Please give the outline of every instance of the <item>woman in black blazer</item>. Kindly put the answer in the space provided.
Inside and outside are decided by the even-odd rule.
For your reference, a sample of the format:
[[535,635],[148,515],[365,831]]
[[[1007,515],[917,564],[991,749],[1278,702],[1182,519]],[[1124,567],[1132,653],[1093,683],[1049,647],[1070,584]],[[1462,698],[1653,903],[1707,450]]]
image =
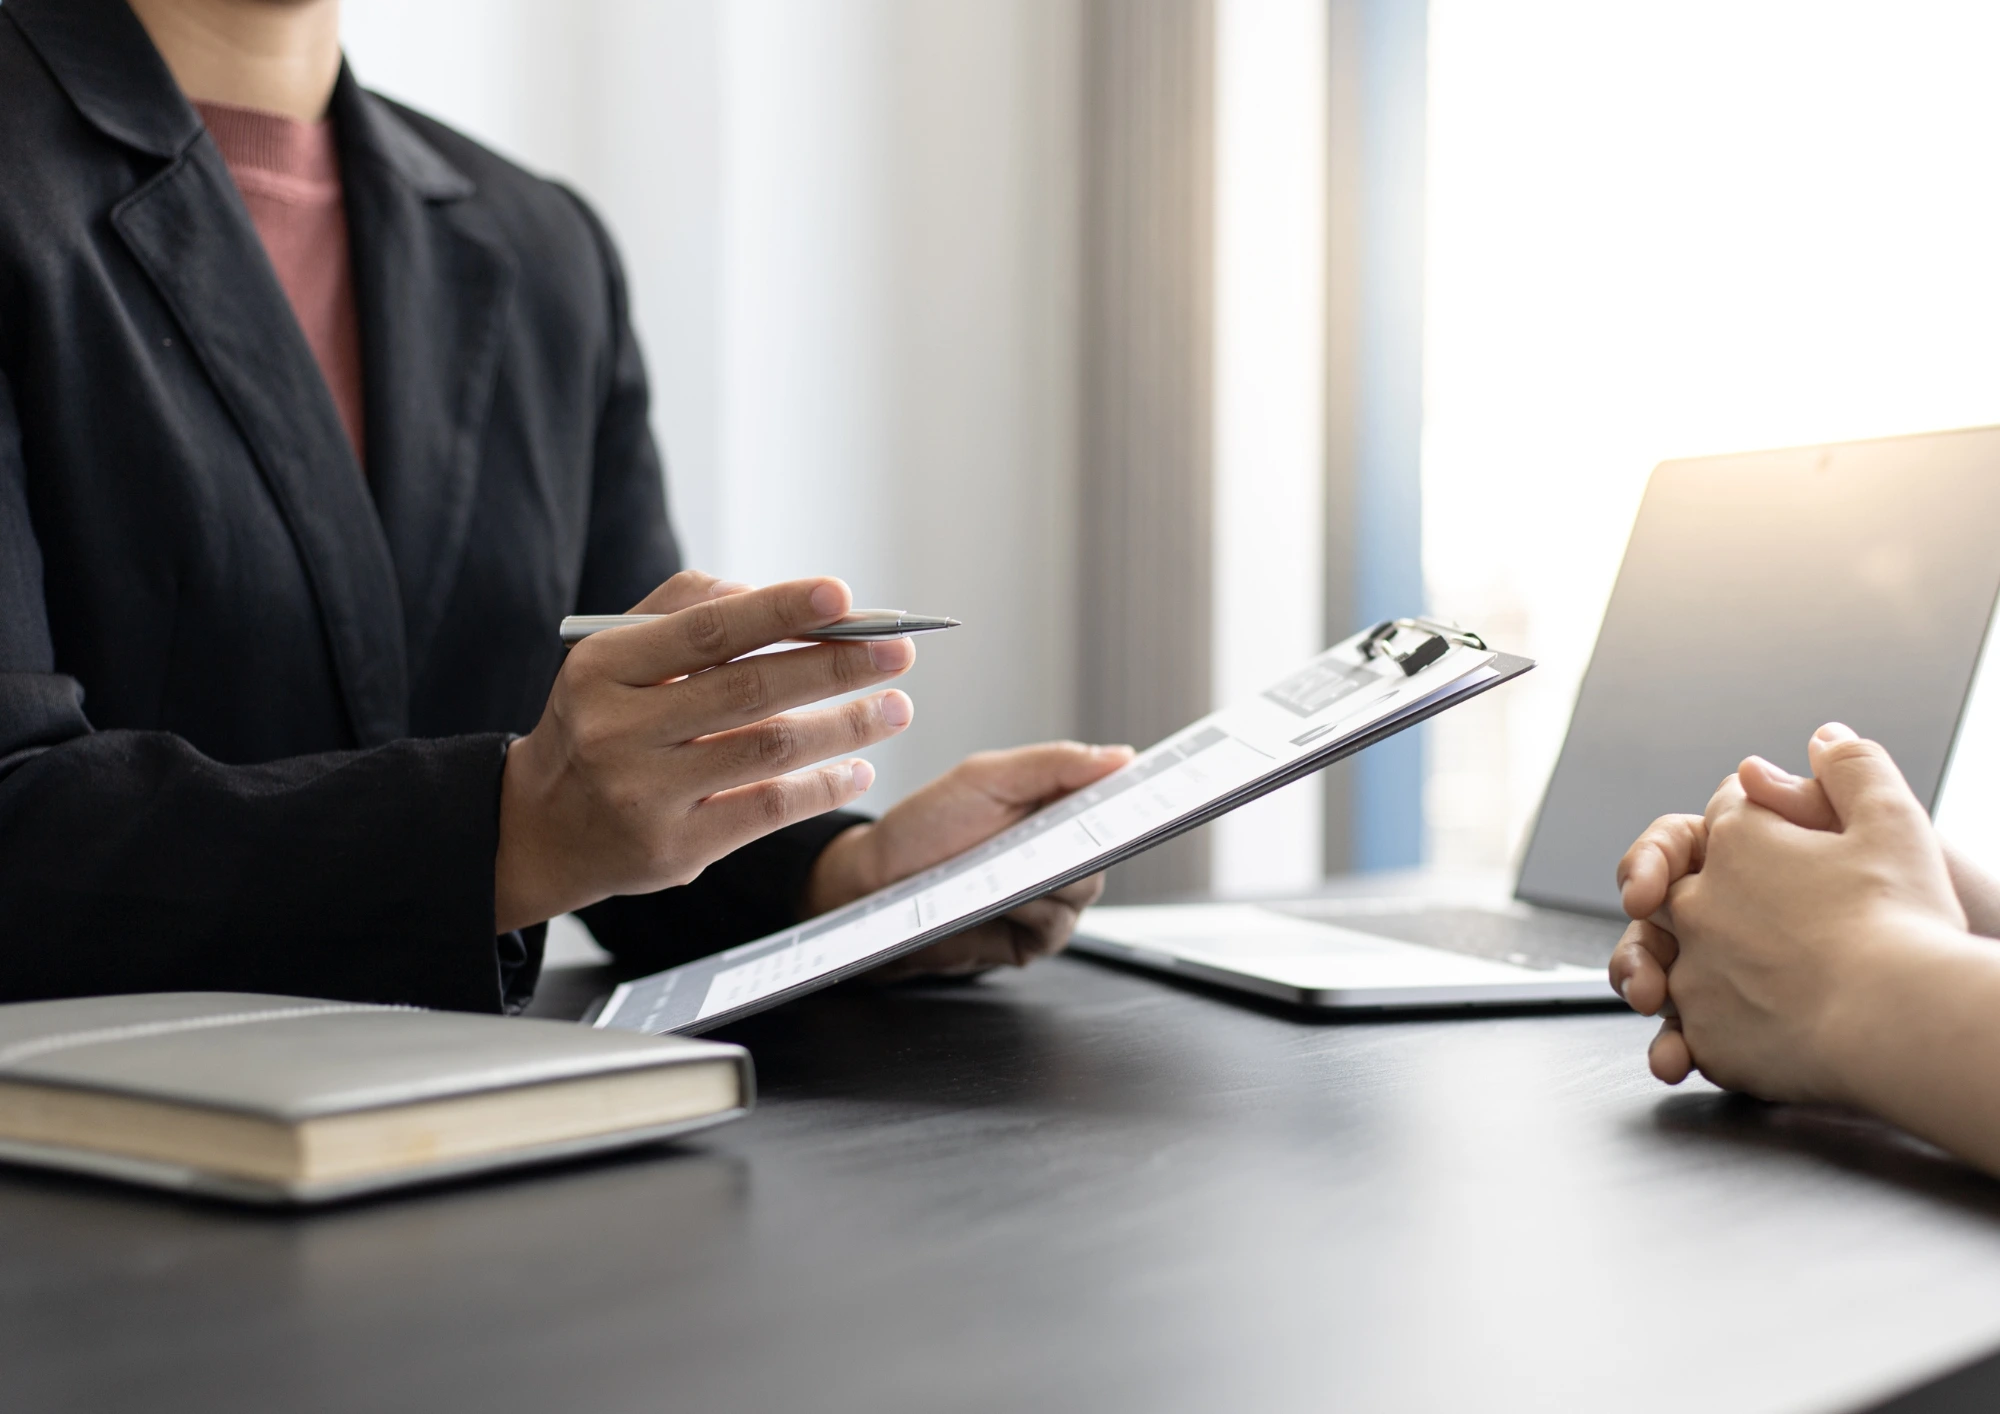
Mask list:
[[[871,773],[853,760],[797,771],[899,731],[909,702],[891,690],[838,709],[788,710],[899,675],[912,650],[830,646],[706,672],[751,647],[830,620],[848,605],[838,580],[748,590],[679,572],[620,267],[602,226],[580,201],[442,126],[361,90],[339,59],[336,0],[250,6],[170,0],[4,0],[0,24],[0,999],[184,988],[259,990],[488,1010],[524,1005],[539,971],[542,919],[573,908],[621,959],[660,967],[776,929],[956,851],[1119,764],[1125,753],[1060,744],[974,758],[874,824],[835,811],[866,788]],[[365,412],[365,477],[301,324],[190,96],[332,120],[344,193]],[[965,971],[1058,948],[1095,882],[932,950],[926,966]],[[561,652],[553,628],[563,614],[620,612],[640,602],[673,617]]]

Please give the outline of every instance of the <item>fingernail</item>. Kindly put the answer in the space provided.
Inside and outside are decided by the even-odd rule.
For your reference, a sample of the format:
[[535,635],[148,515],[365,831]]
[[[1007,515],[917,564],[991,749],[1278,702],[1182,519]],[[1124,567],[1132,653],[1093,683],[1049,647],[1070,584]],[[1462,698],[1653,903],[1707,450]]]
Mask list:
[[883,720],[890,726],[899,729],[908,725],[913,717],[913,703],[906,695],[898,691],[891,691],[882,696],[878,709]]
[[810,604],[816,613],[831,616],[844,612],[848,596],[844,584],[836,580],[821,584],[810,594]]
[[1814,734],[1816,739],[1830,743],[1857,739],[1857,734],[1843,723],[1831,722],[1820,727]]
[[1097,745],[1092,748],[1092,755],[1099,759],[1127,758],[1136,754],[1133,747],[1126,745]]
[[915,653],[914,645],[906,640],[884,640],[867,643],[868,653],[874,668],[879,671],[892,671],[907,667],[913,660]]
[[747,592],[753,587],[747,583],[736,581],[718,581],[711,588],[711,593],[716,596],[731,595]]
[[1629,994],[1630,988],[1634,979],[1629,976],[1620,984],[1619,991],[1620,996],[1629,1006],[1633,1005]]
[[858,793],[866,792],[872,785],[875,779],[875,770],[869,762],[858,759],[851,763],[850,771],[854,790]]

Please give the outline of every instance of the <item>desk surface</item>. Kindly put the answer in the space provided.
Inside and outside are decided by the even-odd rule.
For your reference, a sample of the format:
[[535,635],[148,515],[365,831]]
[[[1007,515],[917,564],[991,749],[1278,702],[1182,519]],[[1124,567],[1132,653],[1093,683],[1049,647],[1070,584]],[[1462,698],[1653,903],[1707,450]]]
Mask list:
[[[732,1029],[757,1054],[766,1096],[754,1118],[678,1147],[298,1216],[249,1213],[54,1176],[0,1171],[0,1372],[9,1410],[993,1410],[1438,1409],[1800,1410],[1857,1408],[2000,1344],[2000,1187],[1872,1124],[1656,1087],[1642,1069],[1646,1022],[1613,1013],[1333,1024],[1231,1003],[1077,960],[1062,960],[972,986],[821,996]],[[555,974],[545,1006],[579,1006],[592,980]]]

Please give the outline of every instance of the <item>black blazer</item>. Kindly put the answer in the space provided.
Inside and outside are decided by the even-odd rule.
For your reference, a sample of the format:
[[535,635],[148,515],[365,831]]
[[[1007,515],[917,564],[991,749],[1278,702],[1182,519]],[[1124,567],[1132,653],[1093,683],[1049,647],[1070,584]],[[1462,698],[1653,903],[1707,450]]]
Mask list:
[[[123,0],[7,0],[0,7],[0,999],[188,988],[273,991],[487,1010],[523,1003],[540,967],[541,931],[495,939],[492,901],[499,785],[506,735],[532,728],[558,665],[561,615],[623,611],[678,568],[621,271],[604,229],[578,199],[439,125],[361,90],[343,68],[334,97],[363,346],[368,476],[358,469],[325,383],[218,151]],[[667,965],[793,922],[811,859],[852,817],[830,816],[769,837],[681,889],[599,905],[585,915],[601,942],[639,966]]]

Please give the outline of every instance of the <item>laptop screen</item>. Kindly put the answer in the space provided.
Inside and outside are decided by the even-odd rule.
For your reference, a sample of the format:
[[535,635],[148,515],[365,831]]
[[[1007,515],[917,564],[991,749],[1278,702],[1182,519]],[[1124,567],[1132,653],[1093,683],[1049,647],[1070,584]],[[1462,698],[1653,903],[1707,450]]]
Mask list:
[[2000,585],[2000,427],[1883,440],[1663,463],[1651,476],[1522,868],[1516,895],[1529,902],[1613,915],[1620,912],[1613,871],[1623,850],[1654,817],[1673,811],[1701,812],[1719,782],[1752,752],[1804,774],[1806,739],[1824,721],[1839,720],[1888,747],[1926,807],[1933,808]]

